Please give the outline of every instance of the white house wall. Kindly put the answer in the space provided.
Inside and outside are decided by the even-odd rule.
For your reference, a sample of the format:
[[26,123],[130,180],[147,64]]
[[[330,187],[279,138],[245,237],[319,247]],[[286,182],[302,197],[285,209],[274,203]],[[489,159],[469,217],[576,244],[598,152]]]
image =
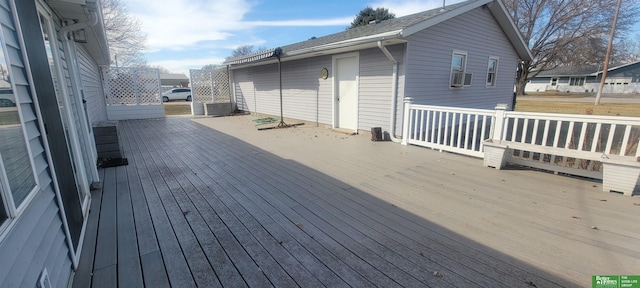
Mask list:
[[0,21],[5,38],[7,49],[7,58],[15,88],[14,93],[19,100],[19,107],[23,116],[22,122],[26,129],[28,144],[32,153],[32,164],[37,172],[36,177],[39,183],[39,190],[21,215],[16,219],[12,229],[0,241],[0,254],[3,258],[0,262],[0,287],[37,287],[36,283],[43,269],[47,268],[50,279],[54,287],[66,287],[72,270],[68,249],[56,200],[50,172],[43,145],[42,132],[39,125],[33,97],[27,75],[25,63],[17,36],[10,6],[8,0],[0,0]]
[[[332,55],[325,55],[311,58],[287,62],[282,62],[283,104],[283,112],[285,117],[331,125],[333,116],[332,105],[333,94],[333,86]],[[384,131],[389,131],[391,105],[392,75],[393,67],[391,63],[378,48],[374,48],[359,51],[359,129],[367,130],[373,127],[383,127]],[[239,109],[252,112],[280,116],[279,83],[277,63],[234,70],[235,91],[236,99]],[[388,48],[395,58],[402,63],[404,54],[403,45],[395,45]],[[403,79],[402,70],[400,67],[399,88],[399,94],[397,104],[397,110],[401,112]],[[327,68],[329,72],[329,78],[325,80],[320,77],[322,68]],[[401,114],[396,117],[401,120]],[[398,120],[397,127],[401,125]]]
[[[480,7],[473,10],[438,24],[407,37],[409,41],[407,51],[406,89],[405,93],[407,97],[412,97],[417,104],[448,106],[487,109],[492,109],[499,103],[512,103],[518,57],[511,44],[500,27],[496,22],[488,9]],[[463,88],[449,88],[452,54],[454,50],[467,52],[467,66],[466,73],[472,73],[472,84]],[[490,56],[499,56],[496,87],[490,88],[485,86],[487,74],[488,61]]]

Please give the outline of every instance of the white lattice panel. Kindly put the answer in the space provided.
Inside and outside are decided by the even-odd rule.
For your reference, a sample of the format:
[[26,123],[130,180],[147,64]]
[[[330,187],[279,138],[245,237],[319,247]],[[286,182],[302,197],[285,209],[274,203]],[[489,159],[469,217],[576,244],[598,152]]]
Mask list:
[[161,104],[159,95],[161,94],[159,69],[151,68],[117,67],[107,67],[102,69],[103,73],[104,85],[107,105],[130,105],[153,104]]
[[212,70],[210,69],[203,70],[195,69],[190,70],[192,93],[194,97],[194,101],[203,102],[226,103],[230,103],[230,90],[228,74],[226,67]]

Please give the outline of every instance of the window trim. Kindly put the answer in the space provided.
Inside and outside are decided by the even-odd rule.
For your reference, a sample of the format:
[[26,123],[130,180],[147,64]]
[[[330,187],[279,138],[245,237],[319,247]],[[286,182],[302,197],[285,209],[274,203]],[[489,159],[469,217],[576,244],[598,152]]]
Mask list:
[[[488,88],[495,88],[497,85],[497,78],[499,67],[499,57],[497,56],[489,56],[488,61],[486,78],[485,79],[485,87]],[[495,67],[493,73],[493,81],[491,82],[488,81],[490,72],[490,65],[492,61],[495,61]]]
[[[2,158],[0,156],[0,203],[0,209],[4,209],[7,218],[0,223],[0,242],[4,239],[9,231],[10,231],[22,214],[41,190],[41,185],[34,159],[33,152],[29,144],[30,142],[24,120],[24,113],[21,107],[20,97],[15,94],[15,99],[18,116],[20,120],[20,126],[31,168],[34,185],[20,204],[16,206],[9,184],[8,178]],[[22,30],[19,22],[16,8],[14,3],[11,0],[9,9],[12,17],[9,24],[13,24],[19,47],[15,47],[21,52],[20,55],[25,63],[24,67],[26,76],[29,80],[29,89],[33,94],[33,89],[27,56],[24,50],[24,44],[21,33]],[[0,38],[4,40],[0,42],[0,48],[5,55],[8,50],[4,29],[0,29]],[[4,59],[8,72],[11,72],[11,58],[5,56]],[[9,81],[10,86],[13,91],[18,91],[14,81]],[[42,125],[40,117],[36,120],[38,125]]]
[[[582,76],[583,77],[569,77],[569,86],[584,86],[584,85],[586,82],[586,77]],[[577,85],[576,82],[580,84],[581,85]]]
[[[453,50],[451,56],[450,68],[449,79],[449,89],[462,89],[467,86],[471,86],[471,82],[469,82],[470,84],[469,85],[465,85],[465,80],[467,73],[466,73],[468,53],[465,51],[457,50]],[[456,69],[457,73],[462,73],[462,82],[460,86],[454,86],[453,80],[454,66],[454,58],[457,56],[462,56],[462,69],[461,71],[457,70]]]

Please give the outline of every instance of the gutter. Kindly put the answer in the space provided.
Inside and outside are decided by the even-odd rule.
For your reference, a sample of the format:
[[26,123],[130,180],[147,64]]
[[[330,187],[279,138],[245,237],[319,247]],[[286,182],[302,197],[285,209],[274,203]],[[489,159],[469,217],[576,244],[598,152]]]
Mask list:
[[86,28],[88,28],[94,26],[98,23],[98,17],[97,12],[93,11],[91,13],[91,20],[84,22],[75,23],[71,25],[65,26],[64,26],[58,31],[60,38],[65,39],[62,41],[68,41],[67,34],[71,32]]
[[391,113],[389,133],[390,140],[397,143],[401,143],[401,139],[395,138],[395,129],[397,113],[397,105],[398,83],[399,79],[398,70],[398,66],[399,66],[397,61],[388,50],[382,43],[382,41],[378,41],[377,44],[379,48],[393,65],[392,81],[391,104]]

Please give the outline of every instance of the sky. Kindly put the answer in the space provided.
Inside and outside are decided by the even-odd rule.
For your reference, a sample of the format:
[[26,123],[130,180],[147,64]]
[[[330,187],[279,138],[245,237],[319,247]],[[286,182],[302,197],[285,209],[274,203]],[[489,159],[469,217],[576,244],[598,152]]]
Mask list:
[[[237,46],[249,45],[270,49],[307,40],[312,37],[319,37],[343,31],[348,27],[359,11],[368,6],[387,8],[398,17],[443,6],[443,0],[328,0],[318,1],[296,0],[120,0],[128,6],[130,15],[143,21],[142,31],[147,35],[147,50],[145,54],[148,66],[163,66],[173,73],[183,73],[189,76],[189,69],[198,69],[207,64],[221,64]],[[446,0],[447,6],[464,0]]]

